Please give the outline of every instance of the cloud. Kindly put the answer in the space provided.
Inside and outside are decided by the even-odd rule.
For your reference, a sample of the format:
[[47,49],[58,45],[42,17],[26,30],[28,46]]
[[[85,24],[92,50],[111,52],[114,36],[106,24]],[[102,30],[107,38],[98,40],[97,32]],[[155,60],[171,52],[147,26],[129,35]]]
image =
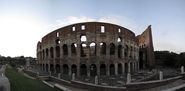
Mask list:
[[[97,19],[84,16],[71,16],[61,19],[56,20],[54,24],[52,24],[47,28],[50,30],[55,30],[64,26],[76,23],[83,22],[91,22],[95,21],[100,22],[106,22],[115,24],[123,26],[126,28],[131,29],[129,30],[136,31],[138,29],[138,25],[136,25],[136,23],[132,20],[126,17],[122,16],[114,15],[110,15],[112,16],[104,16]],[[136,33],[138,33],[137,31]]]

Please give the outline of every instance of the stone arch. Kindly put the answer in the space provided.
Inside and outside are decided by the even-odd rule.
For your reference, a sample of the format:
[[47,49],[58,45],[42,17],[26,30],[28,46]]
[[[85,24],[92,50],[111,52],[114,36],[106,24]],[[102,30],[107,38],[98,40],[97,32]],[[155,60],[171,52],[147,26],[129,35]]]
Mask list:
[[120,42],[122,42],[122,37],[119,36],[117,40],[118,44]]
[[68,48],[67,44],[64,44],[63,47],[63,55],[68,55]]
[[128,63],[125,63],[125,73],[128,73]]
[[46,64],[46,72],[48,72],[48,64]]
[[114,43],[111,43],[110,46],[110,55],[115,55],[115,47]]
[[122,45],[118,45],[118,58],[122,58]]
[[120,62],[118,65],[118,74],[122,74],[122,64]]
[[69,68],[67,64],[63,64],[63,74],[69,75],[67,74],[69,74]]
[[133,47],[131,45],[130,49],[130,53],[129,57],[132,58],[133,57],[132,52],[133,54]]
[[91,64],[90,67],[90,76],[96,76],[97,74],[97,68],[95,64]]
[[87,76],[87,66],[85,64],[81,64],[80,67],[80,75],[83,76]]
[[85,34],[82,34],[80,37],[80,41],[82,42],[86,42],[87,40],[87,38]]
[[128,57],[128,45],[125,46],[124,56],[127,57]]
[[45,59],[45,52],[43,48],[43,59]]
[[100,52],[102,55],[106,55],[106,44],[107,43],[103,42],[101,43],[100,44]]
[[50,57],[53,58],[54,58],[53,49],[53,47],[51,47],[50,50]]
[[77,74],[77,67],[74,63],[71,67],[71,72]]
[[46,56],[48,59],[49,54],[48,56],[48,48],[46,48]]
[[75,55],[76,55],[76,50],[77,44],[73,43],[71,45],[71,53]]
[[56,73],[60,73],[60,65],[58,64],[56,64]]
[[89,46],[90,46],[90,55],[95,56],[96,54],[96,44],[97,43],[91,42]]
[[43,70],[45,70],[45,65],[43,63],[42,66]]
[[105,64],[101,64],[100,67],[100,75],[106,75],[106,65]]
[[58,46],[56,46],[56,57],[60,57],[60,47]]
[[54,70],[54,65],[52,64],[50,64],[50,70],[53,74]]
[[110,64],[109,69],[110,75],[115,75],[115,68],[114,64]]
[[85,43],[81,43],[80,47],[81,51],[80,50],[81,57],[86,57],[86,53],[85,50],[87,46]]

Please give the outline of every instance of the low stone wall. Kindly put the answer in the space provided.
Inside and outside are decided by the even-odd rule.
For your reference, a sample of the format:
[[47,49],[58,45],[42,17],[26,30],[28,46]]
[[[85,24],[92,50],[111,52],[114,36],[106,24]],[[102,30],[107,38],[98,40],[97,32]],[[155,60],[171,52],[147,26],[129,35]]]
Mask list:
[[38,74],[35,72],[34,72],[27,70],[23,70],[24,73],[28,74],[28,75],[33,77],[36,78],[38,77]]
[[0,69],[0,91],[10,91],[10,84],[8,78],[6,77],[4,73],[5,73],[5,66],[2,66]]
[[66,85],[75,87],[80,88],[87,89],[91,91],[140,91],[138,90],[153,88],[159,86],[165,85],[167,84],[175,81],[182,78],[182,76],[179,76],[171,78],[160,80],[149,81],[143,82],[138,82],[130,83],[126,85],[123,85],[123,87],[107,86],[97,85],[90,83],[86,83],[78,81],[68,81],[56,78],[56,77],[51,76],[49,79],[58,83]]
[[94,91],[127,91],[126,88],[127,87],[119,87],[107,86],[97,85],[89,83],[86,83],[78,81],[68,81],[56,78],[56,77],[51,76],[49,79],[49,80],[54,81],[61,84],[71,86],[78,88],[89,89],[87,90]]
[[[124,85],[122,87],[110,86],[96,85],[91,83],[87,83],[79,81],[68,81],[61,79],[58,78],[53,76],[48,77],[47,81],[48,80],[49,81],[53,81],[58,83],[61,84],[74,87],[79,88],[87,89],[91,91],[137,91],[145,89],[153,88],[155,87],[162,86],[175,81],[179,79],[181,79],[185,76],[183,75],[179,76],[166,79],[160,80],[147,81],[139,82],[135,82]],[[37,79],[38,77],[36,73],[32,72],[34,73],[31,73],[31,71],[23,71],[29,74],[31,74],[34,76],[37,76]]]
[[171,78],[160,80],[148,81],[144,82],[140,82],[130,83],[126,85],[127,89],[129,89],[129,91],[136,91],[144,89],[154,88],[155,87],[162,86],[175,81],[182,78],[182,76],[178,76],[176,77]]

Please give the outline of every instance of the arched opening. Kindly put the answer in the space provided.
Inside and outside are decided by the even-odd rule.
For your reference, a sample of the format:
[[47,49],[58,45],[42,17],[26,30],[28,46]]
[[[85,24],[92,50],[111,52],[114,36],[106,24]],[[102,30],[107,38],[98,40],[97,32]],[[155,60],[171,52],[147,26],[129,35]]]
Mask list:
[[112,64],[109,66],[110,74],[111,75],[115,75],[115,68],[114,64]]
[[97,74],[97,69],[95,64],[91,64],[90,67],[90,76],[96,76]]
[[58,44],[60,44],[60,40],[58,39],[56,39],[55,43]]
[[122,38],[120,37],[118,37],[117,41],[118,43],[122,41]]
[[53,47],[51,47],[50,50],[50,57],[53,58],[54,57],[53,52]]
[[68,55],[68,48],[67,44],[64,44],[63,47],[63,55]]
[[106,65],[105,64],[101,64],[100,67],[100,75],[106,75]]
[[60,57],[60,47],[58,46],[56,46],[56,57]]
[[48,59],[48,47],[46,50],[46,56]]
[[43,72],[45,69],[45,65],[43,63],[42,68],[43,66]]
[[133,72],[133,64],[134,63],[130,62],[130,71]]
[[106,55],[106,43],[102,42],[101,44],[100,42],[100,51],[102,55]]
[[128,73],[128,63],[125,63],[125,73]]
[[86,35],[81,35],[80,38],[81,42],[86,42],[87,40],[87,39]]
[[118,65],[118,74],[122,74],[122,64],[120,62]]
[[110,45],[110,55],[114,55],[115,53],[115,46],[112,42]]
[[132,54],[133,52],[133,47],[131,45],[130,50],[130,58],[134,57],[133,56]]
[[145,57],[145,53],[143,51],[139,51],[139,69],[143,69],[144,67],[144,63],[146,58]]
[[80,46],[81,52],[81,57],[86,57],[85,48],[88,46],[84,43],[83,42]]
[[124,55],[126,57],[128,57],[128,46],[127,44],[125,48]]
[[43,59],[45,59],[45,53],[43,49]]
[[56,64],[56,73],[60,73],[60,65],[58,64]]
[[122,58],[122,45],[118,45],[118,58]]
[[50,70],[53,74],[54,72],[54,65],[52,64],[50,64]]
[[69,68],[67,64],[64,64],[63,67],[63,74],[64,74],[68,75],[69,73]]
[[90,55],[95,56],[96,54],[96,45],[93,41],[91,44],[90,42]]
[[46,72],[48,72],[48,64],[46,64]]
[[76,50],[77,44],[73,43],[71,45],[71,53],[75,55],[76,55]]
[[77,74],[77,67],[74,63],[71,67],[71,72]]
[[80,65],[80,75],[83,76],[87,76],[87,68],[85,64],[81,64],[83,65]]

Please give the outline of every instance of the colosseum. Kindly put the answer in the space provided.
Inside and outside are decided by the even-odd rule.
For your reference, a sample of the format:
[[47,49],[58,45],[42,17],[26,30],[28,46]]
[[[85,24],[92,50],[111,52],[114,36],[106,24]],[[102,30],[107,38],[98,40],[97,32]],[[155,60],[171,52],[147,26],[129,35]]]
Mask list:
[[137,72],[138,70],[147,68],[155,66],[154,56],[154,52],[152,39],[151,26],[148,26],[146,30],[140,35],[136,36],[135,33],[128,29],[118,25],[108,23],[98,22],[84,22],[82,23],[78,23],[63,27],[52,32],[44,36],[41,41],[38,42],[37,47],[37,65],[40,70],[47,72],[55,73],[59,73],[67,75],[74,73],[78,76],[96,76],[96,75],[100,76],[104,75],[108,76],[115,75],[121,75],[127,73]]

